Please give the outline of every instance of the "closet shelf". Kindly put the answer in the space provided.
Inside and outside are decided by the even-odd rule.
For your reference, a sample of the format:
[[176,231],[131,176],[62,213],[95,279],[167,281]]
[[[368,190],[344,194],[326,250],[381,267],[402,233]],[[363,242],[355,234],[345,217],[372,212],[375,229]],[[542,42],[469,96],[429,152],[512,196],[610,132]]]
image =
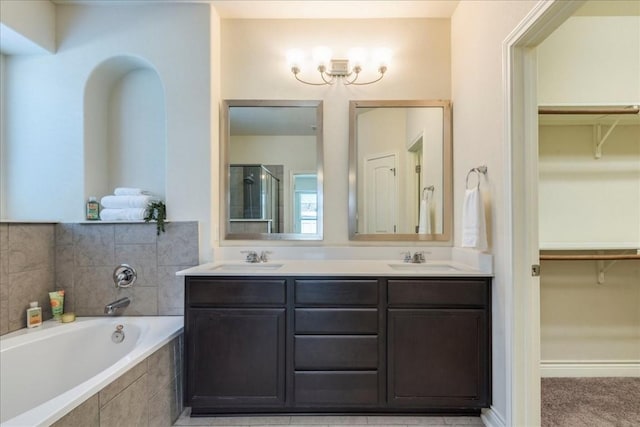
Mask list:
[[594,249],[589,249],[566,251],[562,252],[574,252],[572,253],[542,253],[549,251],[541,250],[538,258],[542,261],[595,261],[597,269],[597,284],[604,284],[605,280],[605,273],[619,261],[640,260],[640,248],[636,247],[631,249],[609,250],[606,254],[604,250],[595,250],[599,253],[591,253],[585,254],[584,251],[594,252]]
[[[602,158],[602,147],[611,134],[618,125],[640,125],[640,108],[637,104],[630,106],[538,106],[539,125],[593,125],[594,157],[598,159]],[[608,127],[604,133],[602,127],[603,125]]]

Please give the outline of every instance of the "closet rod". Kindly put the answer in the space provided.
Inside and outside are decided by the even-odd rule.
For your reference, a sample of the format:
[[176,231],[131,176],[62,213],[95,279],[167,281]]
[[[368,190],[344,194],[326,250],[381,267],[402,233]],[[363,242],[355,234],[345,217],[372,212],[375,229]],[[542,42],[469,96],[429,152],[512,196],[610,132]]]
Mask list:
[[539,257],[540,260],[631,260],[636,259],[640,260],[640,254],[598,254],[576,255],[557,255],[541,254]]
[[554,114],[558,115],[581,114],[640,114],[640,107],[636,106],[631,106],[629,107],[594,107],[596,108],[588,107],[581,108],[553,107],[538,107],[538,114],[545,114],[549,115]]

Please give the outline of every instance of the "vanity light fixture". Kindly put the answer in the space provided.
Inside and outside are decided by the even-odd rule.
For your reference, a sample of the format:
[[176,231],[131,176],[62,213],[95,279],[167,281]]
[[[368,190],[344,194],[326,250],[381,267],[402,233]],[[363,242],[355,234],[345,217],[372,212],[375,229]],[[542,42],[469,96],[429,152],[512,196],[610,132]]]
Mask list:
[[379,74],[377,78],[364,82],[357,81],[367,57],[366,51],[361,48],[354,48],[349,53],[349,59],[336,59],[332,58],[332,51],[327,47],[322,46],[314,49],[312,55],[313,63],[320,75],[322,82],[312,82],[304,80],[298,76],[305,58],[304,52],[299,49],[293,49],[287,52],[287,61],[291,71],[296,79],[302,83],[315,86],[330,85],[334,84],[338,79],[342,79],[343,85],[368,85],[379,81],[384,77],[391,55],[391,51],[386,48],[380,48],[373,51],[371,56],[372,60],[371,63],[376,66]]

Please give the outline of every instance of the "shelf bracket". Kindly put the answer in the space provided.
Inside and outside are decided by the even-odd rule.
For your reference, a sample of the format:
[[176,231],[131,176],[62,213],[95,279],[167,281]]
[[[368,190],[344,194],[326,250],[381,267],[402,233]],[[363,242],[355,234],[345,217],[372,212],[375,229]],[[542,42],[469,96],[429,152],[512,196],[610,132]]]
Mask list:
[[619,117],[614,123],[610,125],[607,131],[604,136],[601,136],[602,130],[602,124],[598,123],[599,124],[594,125],[594,157],[599,160],[602,156],[602,147],[605,142],[608,138],[616,126],[617,126],[621,119]]
[[[609,262],[608,263],[603,260],[598,260],[597,263],[597,269],[598,275],[597,282],[599,285],[603,285],[605,281],[605,274],[612,266],[616,264],[618,260],[613,260]],[[603,254],[603,251],[598,251],[599,254]]]

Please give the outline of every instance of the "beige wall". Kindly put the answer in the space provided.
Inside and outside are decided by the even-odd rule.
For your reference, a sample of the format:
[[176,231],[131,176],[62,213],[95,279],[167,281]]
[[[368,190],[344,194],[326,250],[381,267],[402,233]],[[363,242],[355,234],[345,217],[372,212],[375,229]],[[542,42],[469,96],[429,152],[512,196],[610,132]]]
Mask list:
[[471,168],[483,164],[488,166],[487,178],[482,180],[481,187],[487,209],[489,251],[494,255],[493,318],[493,408],[503,419],[507,421],[509,372],[503,367],[507,366],[507,339],[505,328],[510,307],[509,296],[512,283],[504,283],[509,268],[504,259],[511,250],[507,245],[504,238],[512,232],[507,226],[506,217],[510,209],[506,184],[509,178],[507,166],[509,149],[504,135],[505,121],[504,89],[502,67],[502,42],[535,5],[537,1],[461,1],[453,15],[451,33],[452,55],[452,82],[454,153],[454,232],[456,245],[460,246],[461,215],[466,173]]
[[[450,44],[450,21],[446,19],[389,19],[385,20],[222,20],[222,99],[315,99],[324,101],[324,213],[324,240],[317,245],[348,245],[348,100],[411,99],[451,99]],[[360,46],[367,48],[385,46],[393,50],[393,59],[382,82],[368,86],[346,87],[341,84],[318,87],[304,85],[296,81],[286,65],[286,51],[296,47],[309,51],[320,43],[332,48],[336,56],[344,56],[349,48]],[[304,78],[315,79],[317,72],[305,72]],[[219,211],[214,211],[214,223],[218,223]],[[228,241],[222,244],[246,244],[246,242]],[[219,166],[215,165],[213,176],[218,176]]]
[[541,248],[567,247],[576,248],[640,247],[640,126],[617,126],[603,146],[603,153],[600,159],[594,158],[593,125],[574,126],[541,126],[539,132],[539,231]]
[[[604,274],[604,284],[597,284],[597,266],[595,261],[544,261],[542,265],[541,288],[541,358],[544,366],[544,362],[605,361],[640,361],[640,280],[640,268],[637,261],[618,261]],[[543,375],[547,375],[543,369]]]
[[563,24],[538,47],[539,76],[538,96],[540,105],[568,104],[573,105],[587,104],[596,105],[623,104],[637,104],[640,100],[640,16],[575,16],[570,18]]

